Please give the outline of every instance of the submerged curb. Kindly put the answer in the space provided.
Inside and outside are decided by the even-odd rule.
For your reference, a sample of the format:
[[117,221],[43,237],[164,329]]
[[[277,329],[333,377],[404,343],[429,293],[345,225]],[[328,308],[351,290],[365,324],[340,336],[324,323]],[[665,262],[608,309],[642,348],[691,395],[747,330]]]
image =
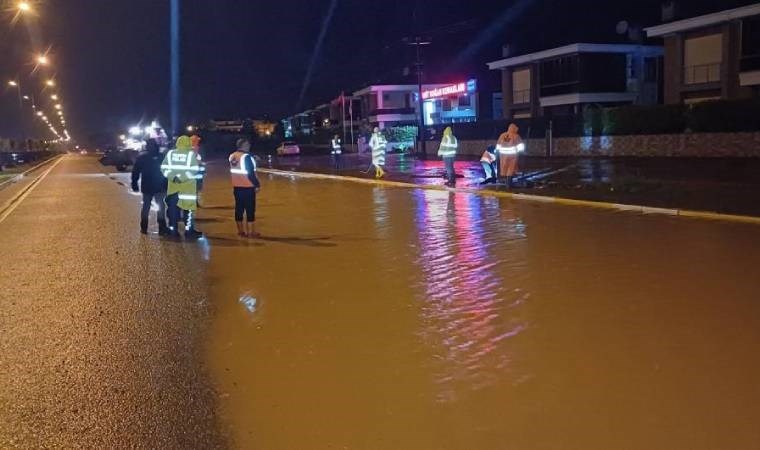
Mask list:
[[644,215],[655,214],[710,220],[716,220],[755,224],[760,225],[760,217],[717,213],[706,211],[663,208],[638,205],[620,204],[616,203],[534,195],[469,188],[455,188],[437,185],[423,185],[406,182],[392,181],[308,172],[303,172],[258,168],[258,172],[276,175],[296,177],[326,179],[392,187],[410,188],[443,191],[467,193],[486,196],[498,197],[537,202],[602,209],[631,212]]

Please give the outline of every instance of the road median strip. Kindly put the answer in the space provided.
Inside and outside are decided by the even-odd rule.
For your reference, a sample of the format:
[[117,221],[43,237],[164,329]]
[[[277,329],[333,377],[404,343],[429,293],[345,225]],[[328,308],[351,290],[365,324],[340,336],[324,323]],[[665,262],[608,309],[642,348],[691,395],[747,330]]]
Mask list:
[[608,202],[565,198],[497,191],[482,189],[448,187],[439,185],[424,185],[406,182],[372,179],[338,175],[259,168],[259,172],[269,174],[304,178],[327,179],[339,181],[346,181],[390,187],[410,188],[465,193],[545,203],[554,203],[569,206],[574,206],[632,212],[644,215],[655,214],[701,219],[716,220],[755,224],[760,225],[760,217],[718,213],[707,211],[687,210],[624,204]]
[[44,178],[63,160],[63,156],[58,156],[60,157],[50,159],[26,171],[22,175],[27,174],[36,169],[49,162],[55,161],[51,166],[26,187],[19,192],[6,202],[0,209],[0,223],[2,223],[23,201]]
[[9,179],[4,181],[0,183],[0,190],[1,190],[8,186],[13,184],[27,175],[32,172],[35,171],[43,166],[52,162],[58,158],[60,158],[64,155],[60,155],[58,156],[54,156],[45,160],[38,164],[20,173],[12,175]]

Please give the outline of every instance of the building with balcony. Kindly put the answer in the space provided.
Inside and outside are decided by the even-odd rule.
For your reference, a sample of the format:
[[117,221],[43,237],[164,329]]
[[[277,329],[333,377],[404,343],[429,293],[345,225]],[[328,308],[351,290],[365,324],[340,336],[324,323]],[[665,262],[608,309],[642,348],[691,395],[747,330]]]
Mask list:
[[690,103],[716,99],[738,99],[760,97],[760,3],[747,6],[663,24],[644,29],[650,38],[662,38],[664,42],[664,101],[669,104]]
[[361,116],[365,118],[370,125],[384,128],[392,126],[415,125],[418,120],[418,111],[416,107],[418,87],[414,85],[371,85],[353,93],[353,97],[359,98]]
[[501,71],[503,111],[504,116],[508,119],[578,114],[585,105],[615,106],[629,104],[654,104],[658,102],[661,64],[663,48],[656,46],[621,44],[594,44],[578,43],[533,53],[509,57],[488,63],[489,69]]
[[[359,99],[360,114],[370,125],[382,128],[394,126],[417,125],[420,116],[419,105],[419,89],[417,85],[372,85],[353,93],[353,98]],[[473,122],[479,118],[479,102],[476,79],[446,84],[424,84],[422,91],[425,126],[450,123]]]

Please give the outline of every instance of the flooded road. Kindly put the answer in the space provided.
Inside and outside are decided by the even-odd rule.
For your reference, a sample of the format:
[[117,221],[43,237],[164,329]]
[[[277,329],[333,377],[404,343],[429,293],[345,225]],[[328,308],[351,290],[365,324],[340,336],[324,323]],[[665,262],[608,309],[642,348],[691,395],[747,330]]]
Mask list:
[[221,396],[222,411],[238,448],[276,449],[752,449],[760,443],[760,363],[757,356],[760,345],[760,230],[757,226],[630,214],[523,202],[469,194],[262,175],[258,217],[262,240],[242,241],[235,237],[228,181],[221,174],[208,180],[200,223],[209,236],[207,248],[211,299],[216,310],[208,352]]

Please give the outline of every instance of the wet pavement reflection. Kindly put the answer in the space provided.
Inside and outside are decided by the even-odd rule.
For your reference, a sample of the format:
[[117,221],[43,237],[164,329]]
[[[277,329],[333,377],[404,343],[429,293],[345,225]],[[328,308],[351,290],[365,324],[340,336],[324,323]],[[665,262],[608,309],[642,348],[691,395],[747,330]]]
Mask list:
[[231,216],[232,197],[224,176],[211,177],[203,196],[211,297],[216,311],[208,351],[217,379],[223,411],[238,447],[276,449],[505,449],[593,448],[668,449],[755,448],[760,439],[756,420],[760,415],[760,366],[755,357],[760,346],[760,304],[757,292],[760,269],[759,228],[753,226],[611,212],[513,201],[464,193],[394,188],[281,176],[262,176],[257,229],[264,236],[258,240],[237,240]]

